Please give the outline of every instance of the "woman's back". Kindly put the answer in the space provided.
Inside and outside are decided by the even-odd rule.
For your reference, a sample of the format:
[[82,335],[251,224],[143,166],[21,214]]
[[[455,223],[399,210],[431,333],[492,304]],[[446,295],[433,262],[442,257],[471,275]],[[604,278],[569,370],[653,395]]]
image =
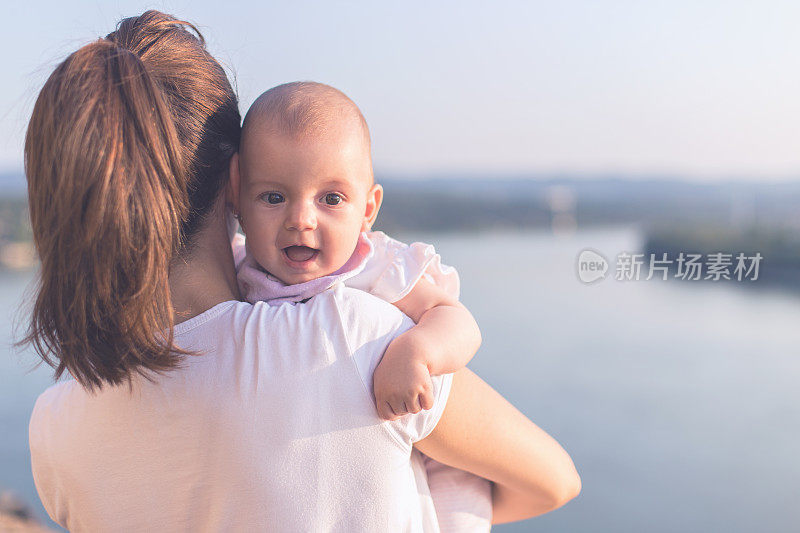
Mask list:
[[421,505],[410,457],[413,444],[433,431],[447,400],[452,376],[435,377],[435,408],[388,423],[378,417],[371,394],[372,373],[388,343],[413,323],[392,306],[359,291],[335,287],[304,304],[273,307],[227,301],[175,327],[177,345],[202,354],[186,358],[185,367],[160,376],[155,384],[137,376],[130,392],[127,386],[106,387],[93,396],[72,380],[52,387],[39,398],[31,420],[30,433],[34,477],[45,507],[63,526],[77,530],[226,530],[369,531],[436,530],[435,519]]

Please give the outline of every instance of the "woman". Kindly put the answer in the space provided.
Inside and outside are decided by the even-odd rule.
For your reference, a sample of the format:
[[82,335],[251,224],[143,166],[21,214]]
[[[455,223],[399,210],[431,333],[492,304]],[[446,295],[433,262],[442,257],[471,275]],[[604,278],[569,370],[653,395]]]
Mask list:
[[425,487],[415,475],[412,446],[436,459],[492,480],[494,523],[524,519],[557,508],[580,492],[580,480],[565,450],[469,371],[435,378],[435,407],[388,423],[377,417],[367,385],[386,345],[412,324],[393,307],[368,295],[347,289],[328,290],[302,305],[273,307],[240,303],[224,211],[228,165],[238,146],[240,119],[235,96],[221,67],[206,51],[192,26],[155,11],[122,21],[114,33],[77,51],[56,68],[39,95],[26,137],[26,169],[34,237],[43,266],[28,339],[59,376],[66,370],[75,378],[52,387],[40,396],[31,416],[30,438],[34,479],[48,514],[63,526],[76,530],[277,530],[352,531],[438,530],[432,508],[424,506]]

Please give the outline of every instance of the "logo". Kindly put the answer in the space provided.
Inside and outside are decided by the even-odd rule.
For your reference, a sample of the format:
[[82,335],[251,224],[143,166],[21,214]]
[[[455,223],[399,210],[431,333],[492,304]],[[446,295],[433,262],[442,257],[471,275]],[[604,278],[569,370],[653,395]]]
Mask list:
[[607,272],[609,268],[609,263],[601,254],[589,249],[585,249],[579,253],[577,264],[577,271],[579,279],[583,282],[588,284],[605,278]]

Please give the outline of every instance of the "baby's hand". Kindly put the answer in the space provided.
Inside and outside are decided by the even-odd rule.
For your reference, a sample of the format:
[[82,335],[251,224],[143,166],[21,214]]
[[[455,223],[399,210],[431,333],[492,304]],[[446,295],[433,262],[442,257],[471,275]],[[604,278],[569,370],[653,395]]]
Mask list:
[[419,349],[414,347],[413,336],[409,336],[413,329],[394,340],[388,347],[373,376],[373,385],[378,413],[381,418],[388,420],[393,420],[407,413],[417,413],[423,409],[427,410],[433,407],[433,390],[431,378],[427,365],[424,360],[423,354],[419,353]]

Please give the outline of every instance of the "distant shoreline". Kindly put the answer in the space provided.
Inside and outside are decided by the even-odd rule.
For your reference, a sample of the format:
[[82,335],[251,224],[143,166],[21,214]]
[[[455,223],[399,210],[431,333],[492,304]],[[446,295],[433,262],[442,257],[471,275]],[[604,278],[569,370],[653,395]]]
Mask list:
[[[391,234],[421,232],[470,232],[490,230],[531,229],[560,233],[605,227],[627,225],[641,228],[647,239],[642,253],[717,252],[760,252],[766,256],[763,277],[766,282],[800,287],[800,182],[777,183],[733,182],[704,183],[665,179],[635,180],[613,177],[590,179],[562,177],[530,179],[506,177],[479,179],[380,179],[385,188],[385,198],[376,227]],[[0,197],[0,268],[24,270],[34,268],[36,262],[27,210],[24,181],[21,175],[0,174],[0,191],[8,183],[16,183],[13,193]]]

